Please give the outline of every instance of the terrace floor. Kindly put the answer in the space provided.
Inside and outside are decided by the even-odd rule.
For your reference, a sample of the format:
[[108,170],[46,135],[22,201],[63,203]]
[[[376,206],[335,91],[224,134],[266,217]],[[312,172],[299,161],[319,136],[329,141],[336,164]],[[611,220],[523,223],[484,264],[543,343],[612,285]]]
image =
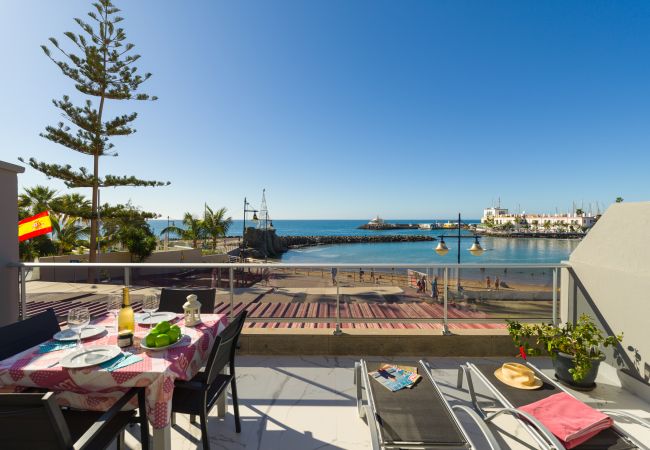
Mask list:
[[[213,416],[208,425],[212,449],[297,449],[301,450],[324,449],[366,449],[370,447],[369,431],[364,421],[357,416],[353,371],[355,357],[242,356],[237,359],[238,372],[237,376],[242,420],[242,434],[235,433],[231,405],[224,421]],[[608,378],[600,371],[597,388],[590,392],[576,392],[577,397],[594,407],[623,410],[650,421],[650,404],[622,389],[618,380]],[[425,358],[432,366],[435,378],[449,401],[469,404],[468,392],[456,389],[456,371],[459,364],[465,362],[467,358],[438,358]],[[522,449],[536,449],[529,436],[513,421],[506,417],[493,428],[505,448]],[[188,416],[179,415],[172,431],[173,449],[195,449],[200,442],[200,428],[190,423]],[[621,423],[622,427],[646,443],[650,443],[650,430],[634,425]],[[540,359],[535,363],[546,372],[552,374],[549,359]],[[131,435],[127,436],[127,447],[140,448]],[[379,362],[391,361],[391,358],[372,357],[367,360]],[[471,358],[473,362],[498,360],[494,358]],[[400,361],[417,361],[418,357],[408,358],[399,357]],[[486,391],[477,387],[479,394],[487,395]],[[480,438],[476,437],[476,444],[482,449]],[[468,430],[475,432],[469,423]]]

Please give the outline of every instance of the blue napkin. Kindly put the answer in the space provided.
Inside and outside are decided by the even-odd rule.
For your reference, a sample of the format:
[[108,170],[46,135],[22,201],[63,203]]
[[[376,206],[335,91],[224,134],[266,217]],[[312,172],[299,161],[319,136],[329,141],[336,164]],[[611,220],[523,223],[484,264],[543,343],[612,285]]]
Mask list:
[[144,359],[140,356],[136,355],[129,352],[125,352],[110,360],[100,364],[99,365],[101,368],[111,372],[116,370],[130,365],[139,362]]
[[41,354],[72,348],[76,346],[76,341],[50,341],[43,344],[39,345],[39,349],[37,353]]

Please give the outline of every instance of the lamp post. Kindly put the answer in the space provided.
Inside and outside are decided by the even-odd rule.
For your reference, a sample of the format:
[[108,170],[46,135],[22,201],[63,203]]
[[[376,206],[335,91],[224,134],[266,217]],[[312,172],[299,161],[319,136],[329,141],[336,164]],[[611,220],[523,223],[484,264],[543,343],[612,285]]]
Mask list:
[[258,210],[252,209],[250,203],[248,203],[246,197],[244,200],[244,209],[243,224],[242,247],[242,257],[244,257],[246,246],[246,235],[245,237],[246,229],[246,215],[248,212],[252,212],[253,216],[252,220],[255,224],[258,220],[257,214]]
[[[474,242],[469,249],[470,254],[474,256],[478,256],[482,255],[484,251],[479,242],[479,236],[475,234],[469,235],[461,235],[462,221],[460,212],[458,215],[457,232],[457,263],[460,264],[461,260],[461,253],[460,251],[461,239],[466,238],[473,238]],[[436,253],[442,256],[444,256],[450,251],[444,240],[445,236],[442,234],[439,242],[435,249]],[[460,268],[458,268],[457,279],[457,290],[460,290]]]

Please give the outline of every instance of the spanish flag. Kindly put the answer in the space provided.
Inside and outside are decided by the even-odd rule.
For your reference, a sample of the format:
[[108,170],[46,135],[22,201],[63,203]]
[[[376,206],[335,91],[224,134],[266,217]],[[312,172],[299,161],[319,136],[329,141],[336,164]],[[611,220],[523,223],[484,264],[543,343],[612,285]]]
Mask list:
[[18,236],[20,242],[45,234],[52,232],[52,225],[48,210],[43,212],[38,214],[24,219],[18,222]]

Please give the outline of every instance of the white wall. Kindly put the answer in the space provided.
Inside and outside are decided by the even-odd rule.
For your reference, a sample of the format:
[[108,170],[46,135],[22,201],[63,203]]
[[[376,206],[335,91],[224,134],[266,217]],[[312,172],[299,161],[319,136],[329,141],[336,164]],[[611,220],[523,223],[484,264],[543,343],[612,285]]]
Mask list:
[[650,377],[650,202],[636,203],[621,203],[612,205],[569,257],[575,280],[563,290],[563,315],[574,317],[584,312],[602,320],[602,327],[615,333],[624,332],[623,355],[609,354],[608,363],[620,368],[628,366],[635,375],[648,381]]
[[15,165],[0,161],[0,263],[0,327],[18,320],[19,306],[19,294],[17,269],[6,267],[10,263],[19,262],[18,241],[18,236],[17,178],[17,174],[24,172],[24,168]]

